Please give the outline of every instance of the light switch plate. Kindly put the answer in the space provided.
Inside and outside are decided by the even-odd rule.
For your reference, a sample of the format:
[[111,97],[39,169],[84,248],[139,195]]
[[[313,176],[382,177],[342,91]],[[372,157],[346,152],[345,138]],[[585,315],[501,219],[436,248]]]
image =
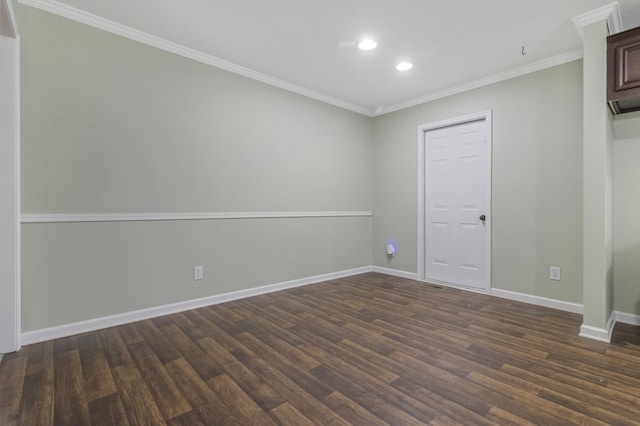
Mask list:
[[560,281],[561,279],[561,269],[560,267],[552,266],[550,268],[550,277],[549,275],[550,280]]
[[193,279],[196,280],[202,280],[203,278],[203,266],[195,266],[193,269]]

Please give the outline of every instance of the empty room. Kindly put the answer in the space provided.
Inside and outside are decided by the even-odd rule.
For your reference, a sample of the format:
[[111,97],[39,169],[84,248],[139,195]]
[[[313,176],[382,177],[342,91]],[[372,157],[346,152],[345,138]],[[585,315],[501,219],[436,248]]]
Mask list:
[[0,0],[0,425],[486,425],[640,424],[640,43],[640,0],[484,0],[264,0],[158,1]]

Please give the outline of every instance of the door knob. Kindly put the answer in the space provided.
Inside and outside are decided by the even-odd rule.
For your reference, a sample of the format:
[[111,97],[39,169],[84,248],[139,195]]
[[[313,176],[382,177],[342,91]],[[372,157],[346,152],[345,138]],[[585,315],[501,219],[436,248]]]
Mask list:
[[482,215],[478,218],[483,222],[485,222],[486,218],[486,216],[484,215]]

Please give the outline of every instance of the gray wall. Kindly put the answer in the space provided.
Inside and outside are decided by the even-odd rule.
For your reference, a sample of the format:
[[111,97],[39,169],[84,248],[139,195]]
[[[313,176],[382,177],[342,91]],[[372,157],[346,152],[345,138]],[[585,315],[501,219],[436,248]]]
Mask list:
[[[491,109],[493,113],[492,287],[582,304],[582,64],[581,60],[372,119],[234,75],[21,5],[18,10],[22,40],[22,210],[23,214],[314,211],[374,211],[374,217],[37,224],[22,224],[22,276],[23,332],[289,280],[370,265],[417,272],[417,125]],[[640,114],[618,117],[614,123],[614,310],[640,314],[640,291],[637,283],[640,240],[636,217],[640,211],[636,187],[640,177],[635,161],[640,155]],[[548,279],[549,265],[562,266],[563,279],[559,284]],[[389,261],[383,252],[388,239],[397,242],[397,255]],[[194,283],[191,267],[203,264],[206,279]]]
[[614,149],[613,204],[614,208],[613,215],[614,285],[614,309],[618,311],[640,315],[640,220],[640,190],[640,112],[617,116],[614,120]]
[[[582,303],[582,77],[582,61],[577,61],[376,118],[374,130],[374,194],[373,259],[375,265],[411,272],[417,272],[417,125],[428,123],[486,110],[493,109],[492,258],[492,287],[577,303]],[[383,250],[388,239],[396,241],[398,248],[396,256],[389,262]],[[548,279],[550,265],[561,266],[563,280],[558,283]]]
[[[372,209],[372,123],[371,119],[21,5],[18,11],[22,40],[22,214],[317,211],[368,211]],[[23,224],[22,278],[23,332],[32,330],[283,281],[371,265],[371,217],[44,224]],[[191,267],[204,265],[205,280],[193,282]]]

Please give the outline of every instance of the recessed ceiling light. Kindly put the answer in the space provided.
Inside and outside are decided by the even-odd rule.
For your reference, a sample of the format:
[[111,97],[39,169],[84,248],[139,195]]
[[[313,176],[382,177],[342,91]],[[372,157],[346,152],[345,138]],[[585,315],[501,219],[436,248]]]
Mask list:
[[377,44],[374,40],[368,39],[367,39],[360,41],[358,44],[358,48],[366,51],[371,50],[376,48]]
[[396,67],[397,70],[401,71],[405,71],[411,69],[413,66],[414,65],[408,62],[400,62]]

